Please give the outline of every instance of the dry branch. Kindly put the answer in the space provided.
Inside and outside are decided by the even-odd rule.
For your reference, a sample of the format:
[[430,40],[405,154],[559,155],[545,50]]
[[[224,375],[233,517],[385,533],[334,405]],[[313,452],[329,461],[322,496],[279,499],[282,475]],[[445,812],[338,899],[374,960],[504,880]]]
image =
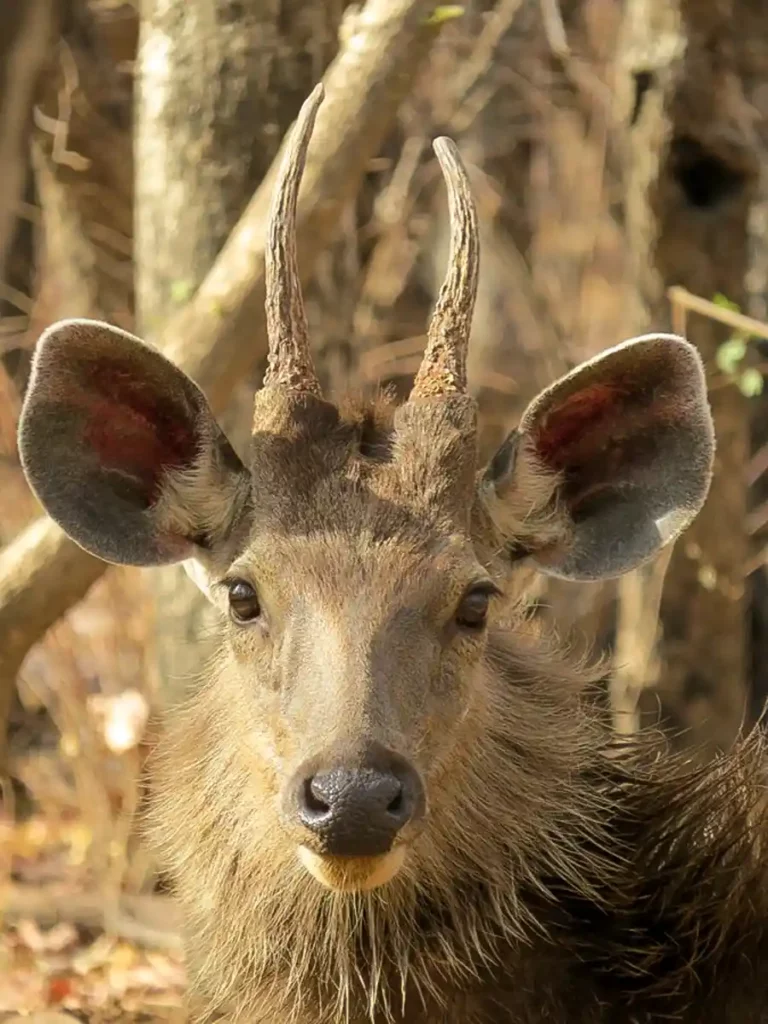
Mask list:
[[673,305],[685,310],[694,312],[740,331],[763,338],[768,338],[768,325],[764,322],[718,305],[691,292],[679,286],[672,286],[667,291],[668,298]]
[[[376,152],[440,27],[429,21],[435,0],[370,0],[358,16],[343,48],[324,77],[326,99],[317,118],[298,207],[297,234],[302,277],[310,277],[314,260],[333,235],[343,207],[355,193],[369,161]],[[156,341],[176,363],[197,380],[208,396],[214,411],[222,410],[234,385],[260,360],[266,349],[264,314],[264,245],[275,170],[283,150],[251,201],[198,292]],[[107,567],[76,547],[51,521],[37,522],[0,555],[0,765],[4,761],[3,735],[15,676],[28,650],[69,606],[79,600]]]
[[654,685],[659,670],[657,645],[659,634],[659,610],[664,581],[674,545],[669,545],[652,561],[618,580],[618,600],[617,631],[612,673],[609,689],[614,728],[618,735],[632,736],[640,731],[639,699],[643,690]]
[[85,552],[67,538],[53,522],[42,518],[35,521],[6,548],[0,557],[0,697],[0,773],[5,762],[6,750],[6,725],[17,673],[28,650],[74,603],[81,599],[106,568],[105,564]]
[[129,329],[132,325],[133,295],[132,233],[133,209],[133,172],[132,139],[129,129],[132,96],[124,75],[119,75],[104,38],[102,23],[88,3],[78,0],[75,17],[67,24],[59,40],[58,57],[44,77],[35,114],[35,128],[32,139],[32,157],[46,243],[38,271],[42,282],[42,304],[49,307],[51,317],[85,316],[102,317]]
[[159,895],[122,895],[119,913],[112,915],[105,912],[105,899],[97,891],[81,892],[62,884],[31,886],[10,883],[0,889],[0,917],[9,924],[24,919],[32,919],[42,928],[49,929],[62,922],[93,930],[105,930],[110,934],[145,947],[171,950],[180,949],[181,917],[178,906],[171,898]]
[[49,52],[57,16],[56,0],[27,0],[24,4],[0,4],[0,165],[3,177],[3,186],[0,190],[0,283],[4,280],[6,259],[13,235],[18,205],[22,198],[28,163],[28,131],[39,76]]

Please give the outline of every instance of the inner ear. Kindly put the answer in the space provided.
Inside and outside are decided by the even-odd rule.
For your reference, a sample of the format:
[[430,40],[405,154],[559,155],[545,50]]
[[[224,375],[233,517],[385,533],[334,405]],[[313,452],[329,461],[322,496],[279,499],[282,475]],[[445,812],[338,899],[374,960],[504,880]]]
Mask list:
[[[606,384],[596,382],[553,402],[541,417],[530,417],[530,432],[533,448],[542,465],[561,476],[559,495],[573,521],[578,522],[595,514],[595,510],[623,493],[636,493],[642,487],[656,512],[688,501],[684,494],[678,502],[674,496],[680,492],[680,481],[670,478],[670,467],[682,467],[687,452],[697,447],[697,438],[676,407],[678,398],[663,381],[642,379],[638,374],[634,380],[621,378]],[[667,496],[657,493],[655,474],[660,471],[665,475],[672,490]]]
[[213,417],[204,396],[196,384],[153,347],[109,325],[91,321],[65,321],[51,327],[38,342],[19,427],[19,449],[26,476],[49,515],[83,548],[108,561],[139,566],[179,561],[192,556],[197,547],[212,548],[227,535],[247,496],[251,479]]
[[595,579],[618,575],[640,564],[681,532],[699,511],[708,491],[715,443],[701,362],[694,348],[675,336],[657,335],[636,339],[603,353],[548,388],[527,408],[512,444],[508,441],[488,468],[497,500],[541,508],[541,502],[529,501],[531,484],[524,481],[525,466],[554,480],[548,507],[549,519],[561,522],[560,538],[554,540],[534,531],[529,548],[545,573],[579,579]]
[[115,474],[115,485],[119,487],[121,479],[135,501],[147,508],[156,503],[160,496],[164,475],[170,472],[188,469],[198,457],[200,441],[193,414],[184,396],[165,392],[161,394],[134,377],[117,359],[109,357],[91,361],[86,373],[79,374],[74,366],[72,377],[73,386],[64,415],[81,417],[83,443],[92,453],[103,472]]
[[[614,442],[633,444],[637,439],[633,426],[642,427],[642,423],[630,424],[629,419],[641,420],[663,410],[653,409],[646,390],[633,391],[629,381],[618,380],[610,383],[593,382],[572,393],[559,397],[554,394],[552,403],[537,416],[529,416],[532,428],[530,432],[538,456],[547,467],[573,477],[583,468],[592,466],[595,456],[600,450],[610,450]],[[621,423],[621,438],[616,438],[615,429]]]

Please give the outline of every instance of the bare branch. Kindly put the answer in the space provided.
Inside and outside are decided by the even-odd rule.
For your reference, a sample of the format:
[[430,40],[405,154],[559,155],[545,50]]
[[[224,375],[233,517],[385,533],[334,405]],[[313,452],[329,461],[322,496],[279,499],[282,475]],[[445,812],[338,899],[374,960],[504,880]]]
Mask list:
[[697,313],[737,330],[763,338],[768,338],[768,324],[762,321],[731,310],[692,293],[686,289],[679,286],[672,286],[667,291],[667,295],[673,306]]
[[133,163],[131,134],[128,130],[131,97],[115,68],[101,33],[101,26],[89,5],[77,3],[77,16],[66,26],[59,41],[58,58],[41,84],[32,143],[32,155],[46,241],[41,274],[52,296],[55,317],[86,316],[105,319],[131,329],[134,298],[131,236],[133,212]]
[[35,521],[14,540],[0,555],[0,695],[0,773],[5,760],[5,725],[10,709],[16,675],[29,648],[76,602],[82,598],[107,567],[69,540],[52,521],[42,518]]
[[174,900],[160,895],[122,894],[119,914],[111,915],[106,911],[103,896],[99,891],[77,892],[66,886],[55,884],[29,886],[9,882],[0,892],[0,910],[5,921],[13,923],[21,919],[31,919],[44,928],[51,928],[63,920],[87,929],[106,929],[111,935],[128,940],[146,948],[180,950],[181,917],[178,905]]
[[642,691],[653,686],[656,681],[658,670],[659,609],[664,581],[674,547],[671,543],[651,562],[624,576],[618,582],[618,601],[617,632],[612,672],[609,689],[614,728],[618,735],[632,735],[640,732],[640,716],[638,704]]
[[[349,38],[324,78],[325,100],[318,116],[309,151],[297,213],[297,243],[302,253],[302,279],[310,277],[314,260],[331,238],[343,206],[355,192],[371,157],[375,154],[440,27],[429,21],[434,0],[370,0],[359,16]],[[197,294],[157,340],[166,353],[204,388],[215,412],[222,410],[235,384],[264,356],[267,343],[264,317],[266,224],[281,153],[252,199]],[[0,555],[0,648],[3,652],[0,679],[0,735],[18,670],[27,651],[66,609],[80,599],[106,568],[69,541],[53,523],[42,519]]]
[[22,200],[27,169],[28,142],[34,98],[40,73],[50,50],[56,17],[57,0],[29,0],[22,4],[0,4],[0,166],[3,170],[3,186],[0,190],[0,282],[4,277],[5,264],[17,214],[17,204]]

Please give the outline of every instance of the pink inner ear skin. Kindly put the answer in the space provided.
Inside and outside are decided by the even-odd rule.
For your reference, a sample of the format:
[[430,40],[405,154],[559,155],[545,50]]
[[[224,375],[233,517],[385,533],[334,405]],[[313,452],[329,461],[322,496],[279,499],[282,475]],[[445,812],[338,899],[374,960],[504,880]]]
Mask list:
[[163,470],[191,465],[197,455],[197,438],[187,410],[178,408],[179,403],[167,394],[158,395],[146,382],[137,381],[131,372],[105,361],[96,365],[90,364],[82,388],[71,400],[85,415],[87,420],[83,433],[84,443],[93,453],[98,463],[105,469],[116,469],[133,477],[141,483],[149,504],[158,499]]
[[626,403],[626,392],[617,386],[604,383],[596,383],[584,387],[570,396],[547,413],[536,435],[537,451],[545,464],[556,470],[564,469],[569,465],[572,446],[584,442],[586,435],[593,435],[599,444]]

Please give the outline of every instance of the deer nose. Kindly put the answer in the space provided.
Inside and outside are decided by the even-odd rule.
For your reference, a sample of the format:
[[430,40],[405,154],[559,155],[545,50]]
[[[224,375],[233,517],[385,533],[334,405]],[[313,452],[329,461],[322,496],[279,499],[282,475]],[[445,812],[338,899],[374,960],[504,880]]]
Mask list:
[[359,857],[383,855],[390,850],[397,835],[415,814],[420,800],[421,782],[413,769],[403,768],[396,773],[369,767],[348,768],[334,767],[303,778],[299,784],[296,803],[299,820],[320,842],[324,853],[339,856]]

